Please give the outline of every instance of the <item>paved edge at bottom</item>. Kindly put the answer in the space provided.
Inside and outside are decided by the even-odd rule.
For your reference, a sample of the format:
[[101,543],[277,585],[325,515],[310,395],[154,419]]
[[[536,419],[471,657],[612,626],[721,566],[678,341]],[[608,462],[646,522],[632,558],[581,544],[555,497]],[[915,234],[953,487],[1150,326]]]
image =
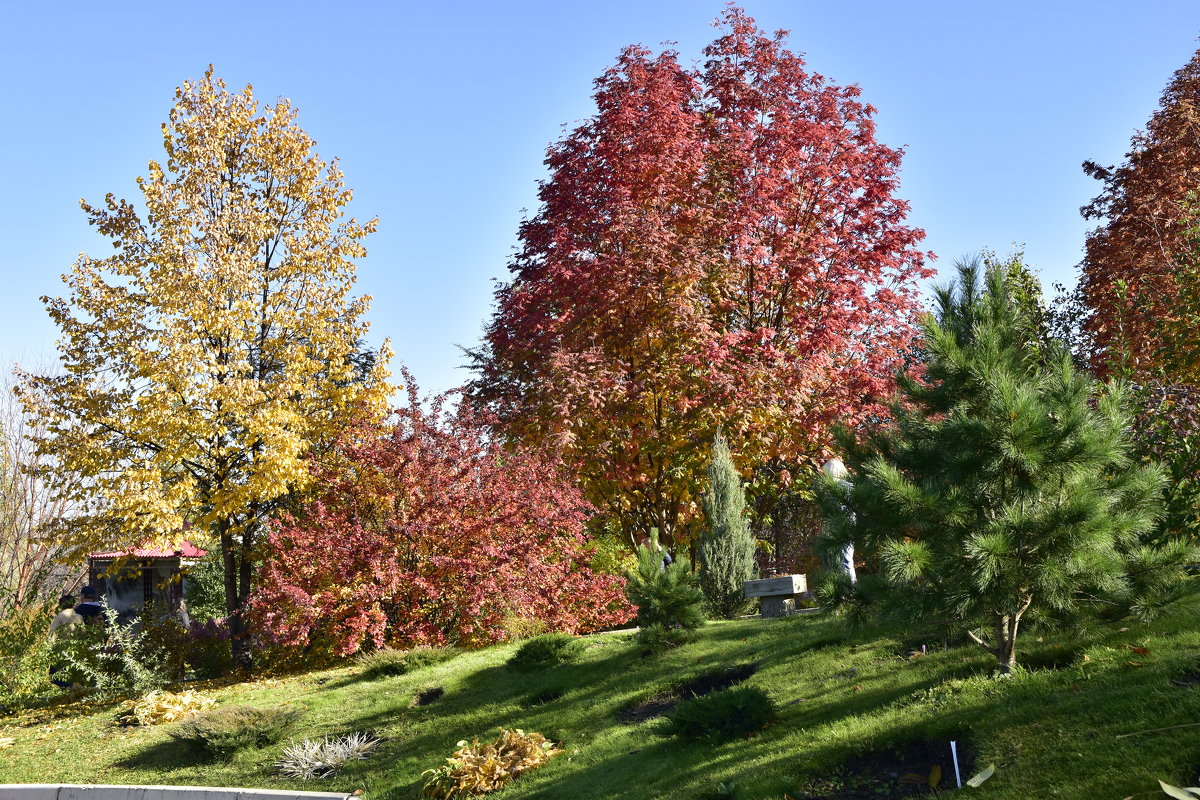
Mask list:
[[149,786],[70,784],[0,784],[0,800],[346,800],[353,796],[349,793],[240,788],[189,786]]

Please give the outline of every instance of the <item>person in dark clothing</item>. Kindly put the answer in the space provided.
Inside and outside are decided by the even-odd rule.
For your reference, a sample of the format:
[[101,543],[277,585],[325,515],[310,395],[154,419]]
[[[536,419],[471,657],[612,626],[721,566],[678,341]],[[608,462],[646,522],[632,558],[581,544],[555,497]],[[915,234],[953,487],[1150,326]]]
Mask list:
[[98,593],[95,587],[89,585],[83,588],[81,592],[82,602],[75,606],[75,612],[84,619],[87,623],[99,623],[103,621],[103,612],[104,608],[99,599]]

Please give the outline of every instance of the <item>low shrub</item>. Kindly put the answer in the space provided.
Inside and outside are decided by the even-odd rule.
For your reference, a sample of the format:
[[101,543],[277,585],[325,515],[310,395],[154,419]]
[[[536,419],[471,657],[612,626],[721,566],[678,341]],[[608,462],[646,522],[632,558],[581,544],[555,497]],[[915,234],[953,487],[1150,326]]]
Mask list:
[[51,640],[47,637],[48,621],[53,615],[53,606],[49,603],[31,605],[11,611],[0,623],[0,703],[12,707],[19,706],[54,689],[49,680],[49,670],[55,662]]
[[224,619],[202,622],[192,620],[187,634],[187,663],[197,678],[216,678],[230,673],[234,667],[232,656],[230,631]]
[[275,765],[282,775],[306,780],[310,779],[331,777],[341,770],[349,761],[366,759],[377,747],[380,740],[364,733],[357,732],[340,738],[326,738],[319,740],[305,740],[287,747]]
[[677,705],[666,716],[668,723],[666,733],[692,739],[718,742],[749,735],[777,721],[777,712],[774,702],[762,690],[752,687],[739,687],[709,694]]
[[681,627],[667,627],[656,623],[640,629],[636,636],[637,643],[643,647],[648,654],[660,654],[670,649],[681,646],[694,640],[697,635],[694,629]]
[[523,671],[532,671],[548,669],[563,664],[575,661],[584,649],[582,641],[568,634],[560,633],[552,633],[535,637],[524,642],[508,662],[509,667]]
[[193,643],[189,630],[176,616],[162,612],[144,611],[140,617],[135,647],[139,658],[156,666],[165,681],[172,682],[185,678]]
[[476,739],[470,742],[460,741],[457,750],[444,766],[423,772],[426,779],[420,795],[438,800],[447,800],[489,793],[502,788],[525,771],[536,768],[561,752],[557,745],[538,733],[528,733],[518,730],[501,730],[497,741],[482,744]]
[[181,660],[166,640],[145,635],[137,623],[121,624],[114,610],[106,605],[102,624],[89,624],[55,642],[54,657],[66,679],[91,688],[98,699],[109,699],[125,696],[142,697],[153,691],[162,689],[179,678]]
[[362,678],[372,680],[385,677],[403,675],[418,669],[446,661],[455,656],[458,652],[453,648],[438,648],[422,646],[407,650],[385,648],[365,654],[359,658]]
[[294,708],[261,708],[241,706],[232,706],[211,710],[191,717],[169,731],[169,735],[175,739],[193,744],[216,756],[226,756],[246,747],[259,747],[280,741],[286,732],[299,718],[303,712]]

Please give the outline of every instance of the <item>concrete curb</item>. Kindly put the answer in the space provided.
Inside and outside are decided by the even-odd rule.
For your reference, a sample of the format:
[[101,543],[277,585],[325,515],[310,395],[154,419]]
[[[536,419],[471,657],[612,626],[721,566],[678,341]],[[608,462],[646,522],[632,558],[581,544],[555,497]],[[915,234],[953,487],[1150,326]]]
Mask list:
[[346,793],[187,786],[139,786],[117,785],[41,784],[0,784],[0,800],[346,800],[353,795]]

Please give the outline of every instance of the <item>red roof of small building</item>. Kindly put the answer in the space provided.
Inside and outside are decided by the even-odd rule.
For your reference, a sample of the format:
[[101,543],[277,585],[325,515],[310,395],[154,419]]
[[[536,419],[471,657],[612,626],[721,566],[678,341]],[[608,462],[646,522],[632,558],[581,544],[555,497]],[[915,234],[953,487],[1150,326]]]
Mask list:
[[89,559],[115,559],[125,557],[132,557],[145,559],[160,558],[201,558],[206,554],[206,550],[200,548],[185,540],[178,545],[163,547],[153,547],[146,543],[141,546],[121,551],[101,552],[89,554]]

